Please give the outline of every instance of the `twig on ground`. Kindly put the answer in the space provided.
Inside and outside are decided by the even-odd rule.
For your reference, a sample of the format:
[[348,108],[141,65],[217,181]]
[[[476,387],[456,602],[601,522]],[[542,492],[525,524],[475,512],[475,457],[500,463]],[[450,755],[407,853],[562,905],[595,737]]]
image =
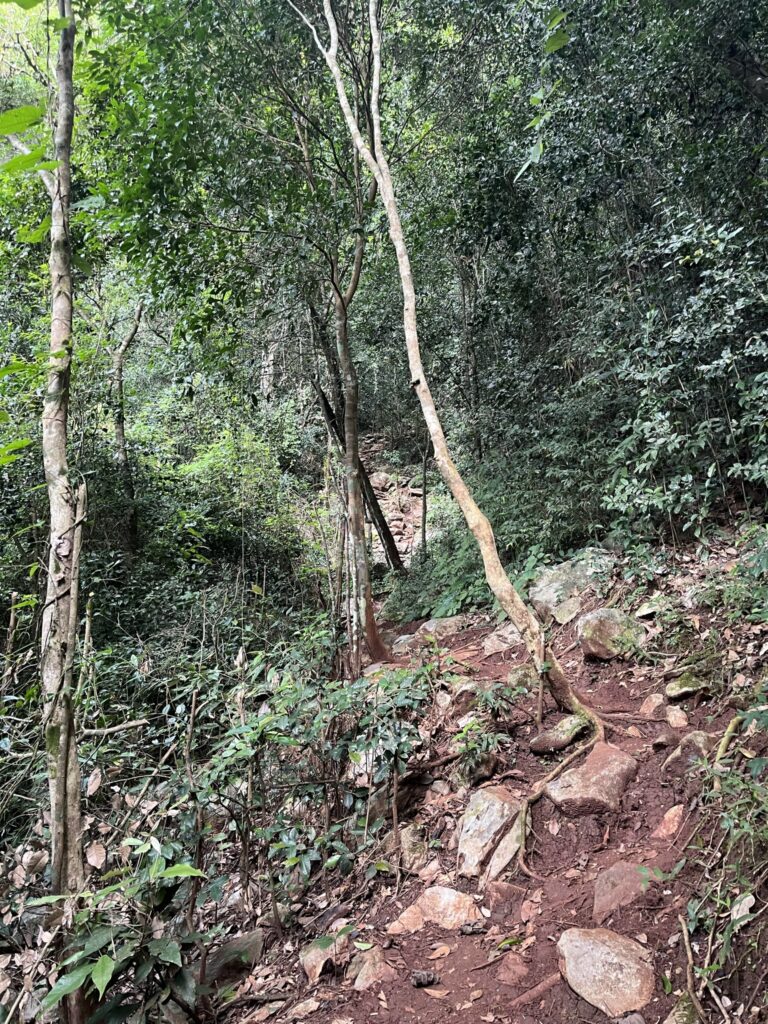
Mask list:
[[534,1001],[540,996],[544,994],[560,982],[561,976],[559,972],[550,975],[537,985],[523,993],[506,1006],[506,1010],[511,1010]]

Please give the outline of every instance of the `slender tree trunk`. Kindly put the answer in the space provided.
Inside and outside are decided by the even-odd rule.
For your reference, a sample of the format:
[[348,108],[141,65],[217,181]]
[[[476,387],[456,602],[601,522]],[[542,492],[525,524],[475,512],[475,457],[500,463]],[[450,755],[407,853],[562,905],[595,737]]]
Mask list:
[[[370,655],[374,661],[387,661],[390,653],[381,639],[375,617],[366,543],[364,505],[360,476],[358,420],[358,380],[349,345],[347,305],[343,296],[337,288],[335,295],[337,349],[344,390],[344,460],[347,500],[352,596],[354,611]],[[351,651],[353,672],[359,669],[358,652]]]
[[[364,464],[360,458],[359,463],[360,481],[366,508],[375,526],[390,567],[399,572],[405,571],[401,556]],[[340,452],[344,453],[344,441],[337,417],[318,381],[313,382],[323,416],[329,433],[338,446]]]
[[[77,894],[83,887],[82,831],[79,769],[72,698],[75,642],[78,624],[78,574],[82,524],[85,513],[85,486],[71,486],[67,454],[67,429],[72,346],[73,294],[69,216],[71,195],[71,150],[74,115],[73,63],[75,30],[71,0],[59,0],[58,15],[67,22],[60,32],[56,73],[58,98],[56,114],[55,155],[58,163],[52,182],[50,271],[52,287],[50,353],[42,422],[42,453],[50,510],[47,590],[41,625],[41,670],[44,732],[51,804],[52,865],[51,886],[55,894]],[[62,1017],[67,1024],[80,1024],[86,1018],[81,989],[64,1000]]]
[[330,46],[326,49],[321,43],[315,26],[288,0],[310,29],[334,79],[341,108],[354,144],[376,181],[387,215],[390,235],[396,254],[403,297],[403,320],[412,387],[417,395],[432,442],[435,461],[447,486],[459,506],[480,550],[489,587],[503,609],[520,631],[537,670],[547,677],[551,693],[559,706],[595,718],[579,701],[551,650],[546,649],[541,623],[520,597],[507,576],[499,557],[491,524],[476,503],[452,458],[422,364],[418,334],[415,291],[412,272],[390,171],[382,140],[379,104],[381,72],[381,38],[378,20],[378,0],[369,0],[369,19],[373,68],[371,103],[372,147],[367,145],[349,101],[337,57],[339,36],[331,0],[323,0],[323,8],[330,35]]
[[126,544],[128,552],[131,556],[135,555],[138,543],[138,521],[134,481],[126,442],[125,423],[124,369],[127,352],[137,335],[144,306],[139,302],[131,329],[121,343],[112,350],[113,378],[115,393],[114,427],[115,431],[116,457],[126,503]]

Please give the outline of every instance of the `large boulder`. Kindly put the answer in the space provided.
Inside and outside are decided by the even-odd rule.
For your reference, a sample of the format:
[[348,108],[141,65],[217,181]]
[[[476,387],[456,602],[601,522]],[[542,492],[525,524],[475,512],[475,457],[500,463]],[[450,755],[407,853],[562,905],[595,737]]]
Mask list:
[[494,850],[502,832],[520,808],[520,801],[504,786],[492,786],[476,791],[471,797],[460,823],[460,831],[458,843],[458,866],[459,874],[469,878],[479,876],[483,866]]
[[560,961],[560,970],[568,984],[577,994],[611,1018],[618,1018],[632,1011],[641,1009],[651,1000],[655,987],[655,979],[648,951],[638,943],[607,929],[585,929],[573,928],[564,932],[557,945]]
[[616,558],[610,552],[595,548],[587,548],[572,559],[544,570],[529,590],[529,598],[538,614],[546,624],[553,618],[563,625],[577,616],[581,608],[581,598],[590,586],[612,570]]
[[639,647],[645,637],[645,630],[639,622],[616,608],[601,608],[584,615],[579,619],[577,632],[581,648],[585,656],[604,660],[608,660],[631,653]]
[[624,790],[637,771],[637,763],[633,757],[611,744],[597,743],[581,767],[568,770],[546,786],[546,795],[564,813],[570,816],[578,816],[596,813],[618,811]]

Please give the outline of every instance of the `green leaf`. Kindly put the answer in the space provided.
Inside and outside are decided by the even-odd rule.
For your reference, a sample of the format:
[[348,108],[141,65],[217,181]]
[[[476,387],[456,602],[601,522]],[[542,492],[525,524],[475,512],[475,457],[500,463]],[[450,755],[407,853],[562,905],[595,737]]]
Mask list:
[[20,153],[0,165],[0,173],[10,175],[14,175],[38,169],[38,165],[44,156],[45,150],[43,145],[32,150],[28,153]]
[[547,17],[546,26],[548,30],[553,30],[569,15],[558,7],[554,7]]
[[101,956],[94,966],[91,973],[92,981],[98,992],[100,999],[103,998],[104,992],[112,978],[116,965],[114,960],[106,954]]
[[56,1006],[62,999],[74,992],[82,986],[91,973],[93,965],[89,963],[78,968],[74,971],[59,978],[42,1002],[43,1010],[49,1010]]
[[183,863],[170,866],[157,874],[156,878],[171,878],[194,877],[206,878],[205,873],[186,863]]
[[182,967],[181,954],[179,944],[168,939],[152,940],[148,946],[149,952],[160,961],[176,965]]
[[25,131],[40,121],[46,108],[28,105],[8,110],[0,115],[0,135],[7,135]]
[[0,3],[14,3],[24,10],[31,10],[35,7],[40,5],[44,0],[0,0]]
[[558,51],[568,43],[571,37],[564,28],[560,27],[547,39],[544,49],[544,54],[551,54]]
[[19,241],[30,243],[36,243],[41,241],[47,234],[51,226],[51,218],[49,214],[36,228],[19,228],[17,232],[17,237]]

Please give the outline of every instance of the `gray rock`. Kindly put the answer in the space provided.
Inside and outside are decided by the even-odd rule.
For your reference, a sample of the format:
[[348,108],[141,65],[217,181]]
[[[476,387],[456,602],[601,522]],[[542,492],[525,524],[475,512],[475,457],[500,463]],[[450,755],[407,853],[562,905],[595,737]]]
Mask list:
[[354,978],[354,990],[359,991],[366,991],[373,986],[382,983],[395,980],[398,972],[386,961],[382,948],[376,945],[372,949],[358,953],[354,958],[347,973],[347,978]]
[[338,934],[349,922],[344,918],[339,918],[329,927],[330,935],[320,937],[302,949],[299,954],[299,961],[307,976],[308,981],[312,984],[317,981],[328,963],[337,964],[345,957],[349,942],[348,933]]
[[517,666],[510,670],[507,679],[507,685],[513,689],[520,688],[529,691],[533,691],[537,689],[539,684],[539,676],[534,666],[529,663],[525,663]]
[[476,791],[471,797],[460,823],[460,831],[458,843],[458,873],[466,877],[475,877],[480,875],[483,866],[494,850],[502,832],[520,808],[520,801],[509,790],[502,786],[493,786]]
[[565,717],[553,727],[542,732],[532,739],[530,743],[531,752],[542,754],[559,751],[566,748],[588,728],[588,722],[583,717],[576,715],[570,715]]
[[717,738],[701,730],[695,730],[684,736],[680,743],[664,762],[661,768],[665,769],[671,764],[682,757],[686,757],[690,765],[700,760],[706,760],[708,755],[717,743]]
[[[518,813],[512,825],[499,842],[491,857],[482,880],[483,887],[498,878],[501,874],[510,864],[517,855],[523,840],[520,818]],[[531,824],[529,814],[526,818],[526,834],[530,832]]]
[[564,625],[577,615],[581,608],[581,596],[594,583],[598,582],[600,576],[610,572],[615,562],[615,556],[604,550],[589,547],[573,559],[544,570],[529,590],[529,599],[546,625],[552,618]]
[[602,660],[608,660],[631,653],[639,647],[645,637],[645,631],[642,625],[626,614],[615,608],[601,608],[582,616],[578,623],[578,637],[584,655]]
[[557,945],[560,956],[560,970],[570,987],[580,996],[611,1018],[617,1018],[629,1012],[641,1009],[651,1000],[655,987],[654,973],[649,961],[649,952],[638,943],[607,929],[583,929],[573,928],[563,933]]
[[470,616],[462,614],[443,618],[432,618],[420,626],[415,636],[416,640],[424,641],[432,639],[439,641],[443,640],[460,632],[468,627],[471,621]]
[[637,771],[637,764],[634,758],[615,746],[605,743],[597,743],[582,766],[566,772],[547,785],[546,794],[559,809],[569,816],[578,816],[596,813],[618,811],[624,790]]
[[522,636],[520,632],[511,621],[506,621],[499,626],[483,640],[483,655],[489,656],[506,651],[511,648],[520,646],[522,643]]
[[657,693],[652,693],[647,696],[639,708],[639,714],[646,719],[655,720],[661,720],[664,718],[666,703],[664,695]]
[[416,873],[426,866],[430,858],[423,827],[415,822],[401,829],[400,834],[400,866],[405,870],[411,873]]
[[680,676],[667,684],[665,691],[668,699],[682,699],[699,694],[706,694],[711,692],[712,686],[711,680],[690,670],[685,672]]

